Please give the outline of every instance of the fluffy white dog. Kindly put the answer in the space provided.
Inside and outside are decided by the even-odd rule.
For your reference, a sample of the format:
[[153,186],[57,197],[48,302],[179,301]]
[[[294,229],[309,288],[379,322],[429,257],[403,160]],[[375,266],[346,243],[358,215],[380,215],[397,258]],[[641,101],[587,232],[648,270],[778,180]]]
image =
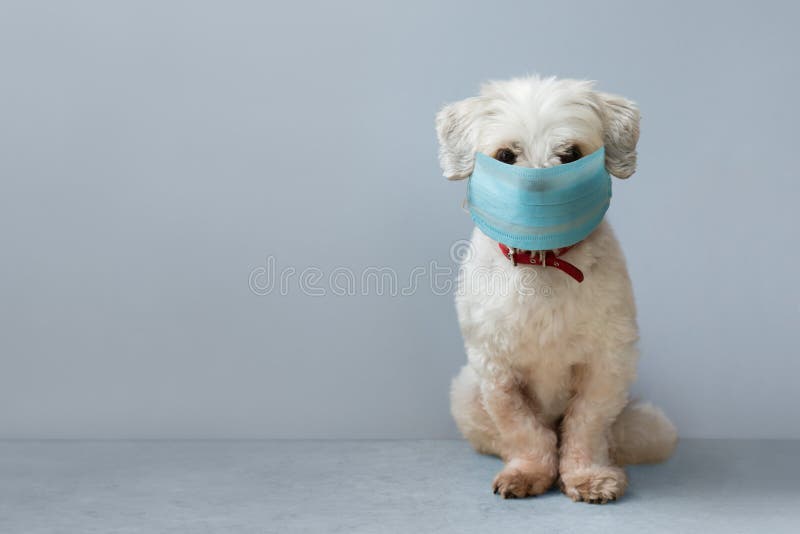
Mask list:
[[[561,490],[574,500],[601,504],[620,497],[628,486],[623,464],[664,461],[673,453],[677,440],[676,430],[663,413],[652,405],[629,401],[628,390],[636,372],[638,335],[634,300],[623,254],[609,224],[604,220],[590,235],[562,256],[581,270],[586,278],[580,283],[554,267],[513,264],[494,241],[475,228],[470,249],[462,264],[456,306],[469,362],[451,384],[451,410],[460,431],[479,452],[500,456],[506,464],[493,481],[494,492],[506,497],[523,497],[544,493],[558,480]],[[640,111],[630,100],[594,90],[592,82],[564,79],[529,77],[485,84],[478,96],[445,106],[436,117],[441,167],[447,179],[464,179],[472,173],[476,151],[518,166],[538,168],[574,161],[605,146],[607,171],[618,178],[627,178],[635,172]],[[497,285],[499,272],[503,287]]]

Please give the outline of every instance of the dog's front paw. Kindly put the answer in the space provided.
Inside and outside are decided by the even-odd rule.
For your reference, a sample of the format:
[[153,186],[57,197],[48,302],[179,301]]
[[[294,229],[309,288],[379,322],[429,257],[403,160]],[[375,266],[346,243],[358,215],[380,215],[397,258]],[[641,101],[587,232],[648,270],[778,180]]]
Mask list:
[[530,461],[512,460],[496,476],[493,483],[493,492],[505,498],[519,498],[538,495],[544,493],[553,485],[556,476],[553,469],[544,468],[536,463]]
[[627,478],[623,469],[615,466],[608,466],[595,465],[587,467],[583,467],[560,473],[560,485],[562,492],[576,502],[582,501],[594,504],[603,504],[620,498],[624,493],[627,487]]

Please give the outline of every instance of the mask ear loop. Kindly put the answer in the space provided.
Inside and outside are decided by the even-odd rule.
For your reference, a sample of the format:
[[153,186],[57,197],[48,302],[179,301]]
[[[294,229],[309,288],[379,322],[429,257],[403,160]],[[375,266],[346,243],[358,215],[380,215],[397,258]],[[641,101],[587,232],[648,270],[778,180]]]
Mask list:
[[467,204],[468,200],[465,196],[462,200],[461,204],[461,208],[464,212],[468,214],[470,213]]

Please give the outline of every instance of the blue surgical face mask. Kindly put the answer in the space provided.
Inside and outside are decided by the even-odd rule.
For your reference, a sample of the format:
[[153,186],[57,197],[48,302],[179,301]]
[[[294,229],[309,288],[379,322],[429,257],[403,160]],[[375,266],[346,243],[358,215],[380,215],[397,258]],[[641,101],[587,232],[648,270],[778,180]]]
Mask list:
[[511,247],[527,250],[550,250],[570,246],[586,238],[600,223],[609,206],[611,195],[611,179],[605,167],[605,151],[602,147],[590,155],[573,162],[548,168],[526,168],[503,163],[481,153],[476,154],[474,170],[468,181],[467,203],[473,220],[478,228],[490,238]]

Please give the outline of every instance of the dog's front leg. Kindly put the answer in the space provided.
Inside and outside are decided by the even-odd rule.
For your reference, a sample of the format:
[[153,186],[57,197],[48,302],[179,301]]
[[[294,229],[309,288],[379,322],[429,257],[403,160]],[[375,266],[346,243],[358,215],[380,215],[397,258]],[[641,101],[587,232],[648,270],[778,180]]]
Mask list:
[[604,503],[621,497],[627,486],[627,479],[624,470],[611,461],[609,447],[610,427],[627,402],[628,386],[633,375],[632,367],[618,360],[614,362],[598,361],[575,368],[575,392],[562,423],[559,469],[561,490],[573,500],[594,503]]
[[537,495],[545,492],[552,486],[557,475],[557,437],[555,432],[538,421],[529,401],[520,387],[518,382],[510,371],[495,372],[490,379],[483,380],[481,384],[481,393],[484,406],[497,429],[501,456],[506,463],[493,482],[493,490],[505,498]]

